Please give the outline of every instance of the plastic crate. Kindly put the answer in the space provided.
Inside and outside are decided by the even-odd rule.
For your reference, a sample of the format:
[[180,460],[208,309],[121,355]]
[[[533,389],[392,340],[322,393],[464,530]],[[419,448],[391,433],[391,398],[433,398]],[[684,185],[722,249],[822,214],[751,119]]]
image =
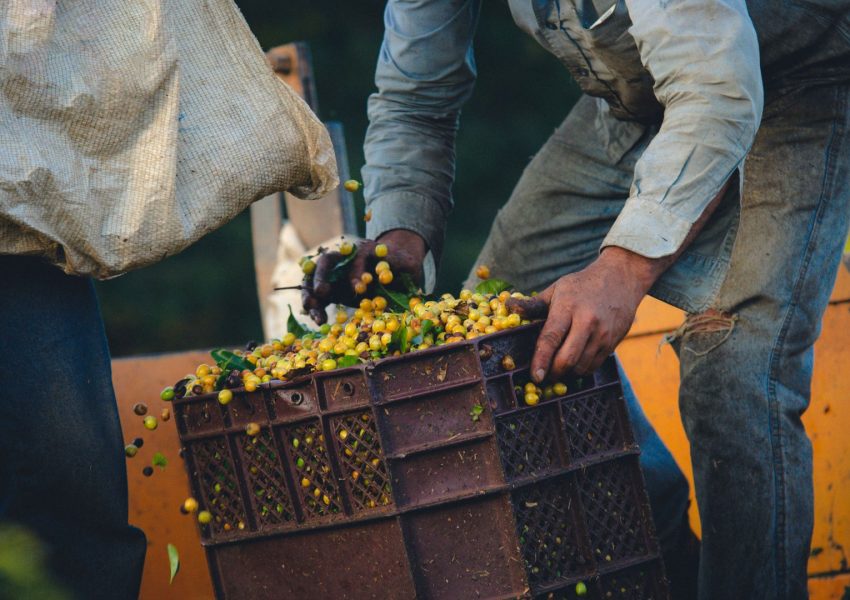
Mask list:
[[[667,599],[669,595],[638,462],[638,452],[629,423],[615,364],[610,359],[595,375],[567,380],[568,394],[527,408],[514,391],[528,379],[528,366],[540,326],[535,324],[472,340],[336,371],[319,373],[292,382],[267,384],[251,394],[240,390],[226,407],[213,394],[173,401],[193,494],[215,519],[200,528],[218,598],[575,598],[576,582],[584,581],[589,599]],[[517,369],[504,371],[500,361],[505,354],[512,355]],[[244,427],[252,421],[262,427],[260,435],[249,438]],[[484,408],[477,420],[472,415],[475,404]]]

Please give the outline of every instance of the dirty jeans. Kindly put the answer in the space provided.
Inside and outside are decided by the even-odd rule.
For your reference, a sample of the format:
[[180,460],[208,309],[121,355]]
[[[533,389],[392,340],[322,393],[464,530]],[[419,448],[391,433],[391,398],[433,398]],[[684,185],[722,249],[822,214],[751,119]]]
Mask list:
[[4,279],[0,293],[0,354],[4,358],[0,376],[0,522],[11,522],[26,527],[44,542],[50,568],[57,581],[81,599],[137,599],[146,547],[143,532],[128,525],[127,479],[121,431],[111,379],[110,359],[96,297],[90,280],[65,275],[58,269],[31,258],[0,256],[0,270]]
[[[814,345],[838,268],[850,210],[850,133],[848,129],[848,87],[836,85],[792,91],[781,96],[768,94],[762,125],[744,168],[742,192],[725,202],[693,244],[652,293],[688,311],[713,315],[691,314],[672,341],[680,359],[680,406],[683,423],[691,445],[696,495],[703,527],[699,574],[699,599],[794,599],[807,597],[806,568],[813,521],[811,447],[800,418],[809,404]],[[477,263],[490,265],[493,273],[527,291],[543,289],[560,276],[582,269],[598,256],[600,243],[628,197],[634,164],[658,128],[614,120],[599,101],[584,96],[527,167],[507,204],[500,210]],[[644,450],[642,465],[663,546],[665,530],[676,523],[684,506],[681,474],[635,406],[631,409]]]

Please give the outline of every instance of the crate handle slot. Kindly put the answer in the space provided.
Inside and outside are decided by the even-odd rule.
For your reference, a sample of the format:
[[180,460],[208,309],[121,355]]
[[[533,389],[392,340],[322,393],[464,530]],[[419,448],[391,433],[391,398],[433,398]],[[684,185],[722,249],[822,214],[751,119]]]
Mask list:
[[291,394],[289,398],[291,403],[296,406],[302,404],[304,400],[303,395],[299,392],[296,391]]
[[343,395],[348,396],[352,396],[355,391],[355,386],[350,382],[342,382],[341,389]]

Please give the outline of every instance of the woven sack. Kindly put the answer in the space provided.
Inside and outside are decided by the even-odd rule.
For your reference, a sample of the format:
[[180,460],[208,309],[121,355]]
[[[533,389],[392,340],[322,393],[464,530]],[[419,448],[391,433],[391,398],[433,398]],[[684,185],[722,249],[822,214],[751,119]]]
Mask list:
[[68,273],[106,278],[149,264],[176,253],[237,215],[255,200],[283,189],[305,199],[320,197],[337,185],[336,164],[328,134],[306,104],[272,73],[259,46],[232,0],[5,0],[0,3],[0,254],[31,254],[44,256]]

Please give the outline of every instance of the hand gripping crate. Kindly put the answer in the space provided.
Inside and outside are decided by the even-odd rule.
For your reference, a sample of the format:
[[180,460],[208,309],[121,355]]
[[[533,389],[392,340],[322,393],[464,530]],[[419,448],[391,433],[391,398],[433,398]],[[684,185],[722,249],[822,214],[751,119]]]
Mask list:
[[[576,583],[585,582],[587,599],[658,600],[669,597],[623,395],[613,358],[592,376],[568,379],[568,394],[525,407],[521,391],[540,326],[535,324],[476,339],[283,383],[270,383],[251,393],[237,390],[231,403],[222,407],[214,394],[173,401],[192,493],[213,516],[211,524],[199,526],[218,598],[284,599],[289,598],[577,598]],[[261,425],[261,434],[250,438],[245,432],[248,422]],[[505,372],[501,358],[509,353],[517,368]]]

